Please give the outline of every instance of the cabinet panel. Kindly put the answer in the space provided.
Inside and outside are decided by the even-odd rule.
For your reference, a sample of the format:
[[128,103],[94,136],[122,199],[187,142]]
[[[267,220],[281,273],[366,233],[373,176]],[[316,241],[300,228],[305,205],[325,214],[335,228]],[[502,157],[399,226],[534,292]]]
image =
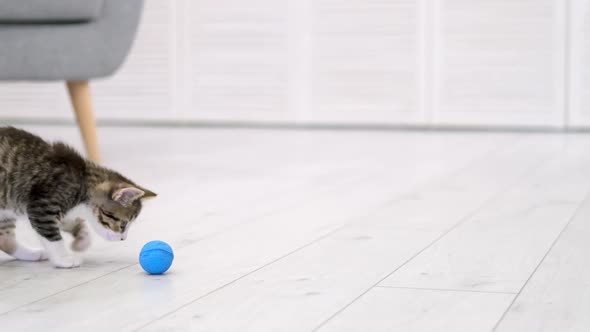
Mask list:
[[435,65],[433,106],[435,123],[442,124],[504,125],[539,125],[562,126],[564,117],[564,100],[565,2],[553,0],[439,0],[436,6],[434,56]]
[[385,0],[313,0],[312,14],[313,40],[312,55],[311,110],[305,120],[332,122],[390,123],[424,122],[425,118],[422,106],[420,89],[422,81],[421,34],[420,1]]
[[190,119],[208,120],[255,121],[272,121],[289,120],[287,101],[288,60],[287,51],[287,0],[257,0],[245,2],[238,0],[196,0],[186,2],[185,60],[186,106],[183,116]]
[[590,127],[590,94],[587,92],[590,91],[590,0],[570,0],[570,27],[569,78],[569,108],[568,125],[571,127]]

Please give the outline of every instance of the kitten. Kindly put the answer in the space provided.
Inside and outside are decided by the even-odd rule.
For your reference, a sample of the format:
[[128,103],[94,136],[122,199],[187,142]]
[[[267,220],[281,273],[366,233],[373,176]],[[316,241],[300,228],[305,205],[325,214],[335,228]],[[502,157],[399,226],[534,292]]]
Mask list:
[[[61,268],[70,268],[80,266],[79,258],[66,249],[60,230],[72,234],[74,239],[70,248],[75,251],[85,251],[90,244],[87,222],[105,239],[113,241],[125,240],[130,227],[142,209],[142,200],[156,196],[153,192],[141,187],[114,171],[107,169],[81,157],[76,151],[62,143],[47,143],[39,137],[22,130],[3,126],[0,130],[0,249],[18,260],[36,261],[49,259],[54,266]],[[15,237],[15,223],[17,216],[27,216],[33,228],[39,235],[44,249],[32,249],[19,244]]]

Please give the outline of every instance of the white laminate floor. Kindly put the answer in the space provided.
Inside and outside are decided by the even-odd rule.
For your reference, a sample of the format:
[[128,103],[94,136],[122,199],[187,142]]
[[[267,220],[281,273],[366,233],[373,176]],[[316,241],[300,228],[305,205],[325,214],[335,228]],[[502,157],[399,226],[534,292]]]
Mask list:
[[[105,163],[160,195],[148,203],[126,242],[108,243],[96,238],[80,269],[58,270],[45,263],[23,263],[0,254],[0,331],[446,331],[590,331],[590,135],[426,132],[253,130],[235,129],[104,128],[100,131]],[[175,261],[170,271],[164,276],[147,276],[136,262],[141,245],[155,238],[169,242],[175,250]],[[50,127],[28,126],[30,130],[50,139],[59,138],[81,147],[75,127]],[[37,240],[25,221],[19,224],[19,237],[32,244]]]

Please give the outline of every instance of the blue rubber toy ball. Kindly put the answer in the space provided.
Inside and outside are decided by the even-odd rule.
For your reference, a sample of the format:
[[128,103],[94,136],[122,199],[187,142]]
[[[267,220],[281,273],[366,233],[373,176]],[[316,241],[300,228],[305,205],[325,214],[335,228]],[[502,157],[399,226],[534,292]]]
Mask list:
[[150,274],[162,274],[168,270],[173,262],[174,256],[172,249],[168,244],[162,241],[150,241],[144,245],[140,252],[139,259],[140,264],[143,269]]

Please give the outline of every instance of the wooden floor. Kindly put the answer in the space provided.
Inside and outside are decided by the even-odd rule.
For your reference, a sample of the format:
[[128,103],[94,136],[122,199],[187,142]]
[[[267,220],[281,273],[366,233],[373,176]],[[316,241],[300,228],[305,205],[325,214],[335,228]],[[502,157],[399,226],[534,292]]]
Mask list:
[[[105,162],[161,195],[148,204],[126,242],[108,243],[96,239],[81,268],[60,271],[45,263],[22,263],[0,255],[0,331],[467,331],[590,331],[590,135],[478,133],[453,133],[247,130],[243,129],[152,129],[106,128],[100,131]],[[174,247],[176,258],[172,268],[165,276],[147,276],[136,263],[141,244],[154,239],[166,240]],[[72,127],[27,127],[49,138],[61,138],[80,147],[77,131]],[[35,239],[26,222],[19,224],[19,236],[32,243]]]

